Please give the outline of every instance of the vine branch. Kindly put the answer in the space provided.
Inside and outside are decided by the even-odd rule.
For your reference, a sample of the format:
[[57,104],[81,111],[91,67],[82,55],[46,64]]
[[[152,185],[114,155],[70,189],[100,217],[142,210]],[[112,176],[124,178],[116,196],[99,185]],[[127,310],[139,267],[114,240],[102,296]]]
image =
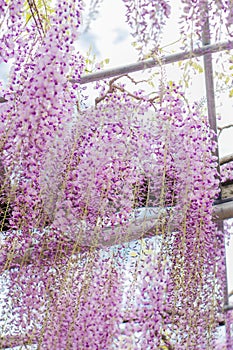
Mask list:
[[96,98],[95,101],[95,106],[102,101],[111,93],[112,93],[117,90],[122,91],[120,92],[125,93],[129,96],[137,100],[142,101],[147,101],[156,109],[153,103],[157,99],[159,99],[159,96],[156,96],[152,98],[147,98],[144,96],[140,96],[130,92],[131,91],[126,90],[123,85],[119,85],[115,84],[116,81],[123,77],[125,77],[127,78],[136,85],[137,84],[144,82],[146,82],[146,80],[142,80],[138,81],[135,80],[127,74],[123,75],[121,75],[110,80],[108,84],[109,84],[109,87],[107,91],[101,96]]
[[222,127],[218,127],[219,132],[218,136],[219,138],[223,130],[228,129],[232,127],[233,127],[233,124],[229,124],[227,125],[226,125]]

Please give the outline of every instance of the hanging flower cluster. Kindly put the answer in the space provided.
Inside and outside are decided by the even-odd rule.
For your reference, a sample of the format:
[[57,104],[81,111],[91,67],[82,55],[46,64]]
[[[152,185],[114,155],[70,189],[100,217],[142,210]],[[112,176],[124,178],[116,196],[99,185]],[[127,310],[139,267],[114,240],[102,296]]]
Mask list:
[[[5,285],[3,300],[6,305],[2,333],[12,340],[10,345],[34,344],[43,349],[112,349],[116,348],[155,349],[162,347],[178,350],[186,348],[203,349],[212,347],[219,314],[222,310],[223,260],[223,237],[212,221],[212,204],[218,193],[218,184],[215,159],[212,155],[216,145],[206,119],[199,114],[197,106],[186,106],[184,95],[177,86],[171,85],[164,89],[157,104],[142,91],[127,93],[124,84],[112,81],[96,86],[99,96],[96,100],[96,106],[80,110],[76,89],[79,85],[71,85],[70,79],[79,78],[83,70],[83,58],[73,52],[81,19],[82,2],[77,0],[58,0],[49,25],[42,32],[33,24],[26,28],[25,36],[20,35],[15,44],[21,48],[12,67],[8,84],[2,95],[9,101],[0,107],[1,161],[0,165],[1,189],[0,199],[5,206],[1,218],[4,228],[9,215],[8,230],[1,236],[0,255],[0,268]],[[134,262],[127,271],[125,256],[127,249],[118,243],[130,241],[139,228],[141,233]],[[148,232],[145,219],[135,222],[141,208],[158,209],[158,218]],[[148,2],[140,2],[140,9],[145,16],[149,16],[156,31],[161,25]],[[149,38],[155,39],[155,30],[146,35],[147,26],[139,15],[140,40],[147,45]],[[158,14],[168,16],[170,9],[167,3],[159,2]],[[4,337],[0,339],[0,345],[5,346],[7,341]],[[22,11],[21,1],[17,11]],[[160,217],[160,210],[167,214]],[[21,44],[25,42],[25,53]],[[129,290],[125,296],[125,285]],[[143,239],[147,235],[154,238]]]
[[[140,185],[143,181],[148,170],[153,171],[154,166],[152,162],[154,137],[156,130],[156,122],[143,115],[148,107],[147,103],[141,104],[126,95],[115,92],[108,95],[104,102],[99,104],[98,108],[87,110],[78,117],[73,142],[77,143],[73,149],[66,175],[66,183],[60,198],[55,207],[53,226],[65,231],[68,225],[70,231],[69,235],[78,235],[78,226],[80,222],[86,222],[86,241],[95,245],[96,234],[104,240],[110,239],[100,228],[105,224],[117,225],[125,221],[135,206],[135,201],[139,207],[142,201],[140,191]],[[94,232],[98,226],[101,231]],[[80,227],[81,235],[84,228]],[[50,197],[49,191],[46,196]]]
[[223,183],[229,181],[233,181],[233,163],[231,162],[224,164],[221,166],[221,182]]
[[[35,231],[32,236],[33,242],[16,232],[9,236],[8,251],[18,257],[10,262],[10,254],[2,255],[3,267],[11,266],[12,300],[21,303],[18,307],[20,316],[15,325],[29,313],[30,317],[19,322],[36,337],[36,341],[42,342],[47,349],[54,344],[62,349],[71,342],[70,348],[82,344],[90,329],[89,343],[93,341],[93,348],[98,348],[97,344],[106,344],[101,348],[110,348],[114,338],[105,338],[104,328],[108,326],[101,313],[86,312],[86,308],[93,311],[92,303],[95,295],[101,305],[105,289],[101,291],[102,282],[107,290],[113,288],[114,295],[120,295],[117,300],[107,294],[108,306],[103,299],[104,315],[110,318],[115,331],[109,329],[108,334],[115,334],[122,320],[121,311],[122,300],[121,293],[113,283],[114,275],[106,271],[106,260],[98,259],[100,271],[107,275],[108,283],[102,281],[95,264],[85,264],[85,258],[78,245],[95,246],[110,239],[115,234],[114,227],[120,224],[122,228],[119,234],[127,236],[127,220],[135,205],[134,185],[142,183],[142,175],[148,177],[151,183],[150,192],[155,199],[152,203],[165,207],[169,204],[173,211],[169,220],[154,226],[154,234],[160,235],[162,248],[156,260],[153,249],[148,258],[141,261],[141,267],[134,272],[138,275],[137,287],[130,299],[137,299],[138,310],[135,315],[135,306],[128,309],[124,339],[120,342],[139,348],[148,347],[152,349],[169,343],[177,349],[198,344],[202,347],[211,344],[221,303],[222,264],[221,259],[221,238],[212,222],[212,201],[216,194],[216,173],[211,138],[206,121],[198,115],[196,109],[188,111],[184,104],[182,93],[174,86],[165,90],[160,109],[150,118],[144,117],[145,109],[149,107],[146,96],[135,102],[126,94],[101,92],[104,98],[95,109],[87,110],[81,114],[73,131],[68,150],[73,149],[63,161],[66,165],[64,174],[65,184],[50,194],[48,187],[44,195],[47,200],[57,191],[57,198],[52,201],[54,210],[51,229],[41,235]],[[79,275],[77,263],[72,260],[77,251],[82,257],[80,264],[84,264]],[[140,342],[135,346],[134,332],[140,333]],[[86,252],[88,259],[93,259],[92,250]],[[123,278],[117,282],[119,287],[125,283]],[[113,229],[107,232],[104,225],[110,225]],[[20,242],[15,242],[14,235],[20,237]],[[37,308],[31,317],[34,302]],[[92,282],[96,289],[90,293]],[[30,266],[19,268],[24,262]],[[87,329],[79,326],[85,322]],[[97,314],[100,319],[93,323]],[[28,283],[36,286],[29,289]],[[66,243],[65,238],[74,240]],[[80,222],[86,226],[80,229]],[[40,174],[44,176],[42,167]],[[121,271],[121,264],[117,270]]]
[[[71,0],[70,4],[59,2],[54,15],[51,19],[51,25],[38,48],[34,48],[29,35],[29,43],[24,54],[21,52],[23,59],[19,59],[13,67],[5,96],[8,101],[7,105],[1,106],[1,116],[4,127],[1,131],[4,142],[2,150],[2,162],[7,171],[5,176],[13,182],[11,197],[12,197],[12,208],[11,227],[28,226],[30,228],[44,226],[47,220],[44,214],[42,199],[40,194],[43,189],[40,182],[40,169],[45,167],[49,154],[55,147],[61,163],[66,153],[66,143],[69,136],[76,97],[74,87],[68,82],[66,78],[80,77],[83,65],[83,59],[74,53],[74,42],[77,38],[80,19],[81,3],[76,4],[76,10]],[[26,56],[30,50],[30,57]],[[27,216],[31,220],[24,220]]]
[[214,0],[209,1],[205,0],[182,0],[181,2],[183,6],[183,12],[181,16],[181,32],[184,37],[184,41],[193,47],[201,44],[202,39],[203,35],[203,31],[207,31],[206,23],[209,22],[211,35],[212,40],[222,40],[229,35],[232,36],[233,32],[232,30],[233,26],[233,5],[231,0],[222,1]]
[[23,8],[24,0],[20,0],[7,2],[8,1],[1,0],[0,5],[0,20],[1,32],[0,43],[1,41],[0,48],[1,52],[0,59],[0,63],[6,62],[11,58],[15,57],[15,53],[16,55],[18,50],[19,37],[24,33],[25,20],[23,14]]
[[[167,291],[167,303],[174,311],[174,302],[176,306],[176,312],[171,315],[167,322],[177,326],[180,330],[177,334],[178,348],[186,347],[191,348],[200,344],[200,349],[206,347],[210,341],[207,329],[215,328],[216,322],[216,312],[221,311],[221,296],[222,290],[218,288],[215,280],[219,278],[220,285],[224,283],[224,264],[222,260],[224,249],[223,239],[221,232],[217,233],[215,226],[212,222],[212,201],[217,195],[218,182],[214,159],[212,155],[215,146],[210,143],[212,136],[208,129],[208,123],[198,113],[195,106],[189,111],[185,109],[181,92],[174,86],[175,97],[168,91],[163,97],[163,103],[160,112],[159,125],[164,134],[165,166],[165,174],[169,180],[169,184],[173,189],[173,202],[177,211],[178,225],[173,232],[165,231],[163,245],[163,252],[171,265],[167,268],[170,273],[170,278]],[[195,332],[189,335],[188,328],[195,328]]]
[[139,52],[146,54],[151,48],[155,53],[159,45],[159,41],[161,32],[166,22],[166,19],[170,16],[171,8],[168,1],[164,0],[154,0],[150,1],[146,0],[135,1],[131,0],[123,0],[125,4],[126,8],[126,18],[127,22],[131,28],[133,37],[143,46],[138,47]]
[[[201,45],[203,36],[203,30],[207,31],[207,21],[210,26],[211,38],[217,40],[223,40],[233,33],[232,29],[233,23],[233,5],[231,0],[222,1],[214,0],[209,1],[205,0],[181,0],[182,12],[180,18],[180,31],[182,35],[182,43],[193,49]],[[131,28],[133,37],[137,39],[136,47],[141,55],[151,53],[156,53],[159,46],[160,36],[167,19],[170,17],[171,11],[171,7],[168,1],[161,0],[159,1],[149,1],[141,0],[136,2],[132,0],[123,0],[126,7],[126,19]],[[207,37],[209,35],[206,31]]]
[[[170,216],[170,220],[163,225],[155,227],[155,233],[160,236],[161,249],[157,255],[154,251],[147,250],[147,258],[143,260],[143,248],[140,259],[136,284],[140,291],[134,295],[133,288],[131,298],[138,301],[131,306],[129,321],[126,323],[124,337],[121,341],[123,348],[131,347],[141,349],[145,348],[154,349],[164,346],[174,349],[192,348],[201,349],[213,346],[214,334],[219,314],[222,309],[222,289],[220,285],[224,285],[224,246],[222,232],[217,232],[216,228],[212,221],[212,200],[217,194],[217,174],[215,168],[215,160],[212,155],[215,146],[210,141],[213,135],[209,132],[208,123],[198,113],[195,105],[192,110],[187,110],[181,92],[174,86],[165,92],[161,106],[157,114],[157,126],[160,131],[160,136],[156,140],[155,154],[158,173],[162,171],[164,180],[160,182],[159,204],[171,203],[174,217]],[[135,312],[135,305],[139,306]],[[135,332],[135,337],[130,336]],[[190,333],[190,329],[196,330]]]
[[[60,265],[58,261],[56,266],[43,266],[39,264],[29,265],[22,268],[21,273],[11,270],[10,277],[16,281],[7,295],[10,297],[15,316],[9,326],[12,333],[18,333],[18,343],[27,334],[27,342],[36,343],[44,349],[84,349],[88,348],[97,349],[106,349],[110,348],[113,340],[119,332],[118,327],[122,318],[121,311],[122,294],[118,273],[110,258],[103,259],[103,255],[96,251],[82,257],[78,254],[70,259],[68,264]],[[8,325],[4,332],[9,332]],[[11,345],[17,345],[17,341]]]

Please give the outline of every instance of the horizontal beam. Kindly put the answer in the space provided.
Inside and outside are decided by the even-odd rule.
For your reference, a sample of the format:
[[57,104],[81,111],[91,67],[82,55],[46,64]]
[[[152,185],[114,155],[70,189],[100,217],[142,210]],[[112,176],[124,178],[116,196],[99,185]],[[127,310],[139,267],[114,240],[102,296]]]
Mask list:
[[231,305],[225,305],[224,307],[224,311],[229,311],[233,310],[233,304]]
[[[157,66],[165,65],[181,61],[198,57],[205,55],[209,53],[215,53],[227,50],[233,49],[233,41],[226,41],[228,42],[217,43],[210,45],[206,45],[202,47],[195,49],[192,51],[185,51],[157,58],[156,57],[145,60],[142,60],[138,62],[123,66],[105,70],[83,76],[79,79],[70,79],[69,81],[72,83],[76,83],[85,84],[97,81],[114,77],[144,70],[147,69],[153,68]],[[8,102],[4,97],[0,97],[0,103]]]
[[115,68],[101,71],[94,73],[82,76],[80,80],[74,79],[69,80],[73,83],[78,83],[85,84],[122,75],[156,67],[157,66],[165,65],[185,60],[202,56],[208,53],[214,53],[233,49],[233,41],[218,43],[210,45],[206,45],[192,51],[185,51],[158,58],[153,58],[145,60]]
[[224,156],[220,158],[219,163],[221,165],[228,163],[233,161],[233,154],[229,154],[229,155]]
[[215,205],[213,211],[213,220],[215,221],[226,220],[232,218],[233,218],[233,200],[229,201],[228,201],[218,204]]
[[[140,239],[143,237],[151,237],[155,235],[156,229],[159,225],[163,226],[166,222],[171,231],[175,225],[173,223],[174,217],[172,208],[167,208],[161,209],[151,207],[147,208],[142,208],[136,209],[132,216],[130,223],[127,228],[127,235],[121,235],[122,229],[122,225],[117,225],[114,227],[104,228],[105,236],[112,231],[111,238],[105,241],[98,242],[99,245],[108,246],[112,246],[117,244],[121,244]],[[213,210],[213,219],[215,222],[229,219],[233,217],[233,199],[232,201],[222,202],[214,205]],[[88,246],[88,242],[84,239],[85,246]]]
[[[75,241],[69,243],[77,244],[77,250],[84,248],[103,248],[126,243],[148,237],[152,237],[157,234],[161,234],[161,230],[159,228],[163,229],[163,227],[171,231],[177,228],[175,217],[172,207],[168,208],[146,207],[148,208],[139,208],[134,210],[125,226],[119,224],[110,226],[101,227],[96,227],[96,236],[90,240],[90,233],[83,228],[83,223],[80,224],[80,230],[77,234],[78,245]],[[213,221],[220,221],[233,218],[233,200],[230,201],[216,204],[213,208]],[[23,259],[24,263],[29,264],[32,258],[34,248],[30,247],[25,253]],[[17,257],[15,256],[11,261],[12,265],[11,267],[22,263],[22,258]],[[104,236],[109,238],[104,239],[102,237]],[[8,265],[5,269],[9,269]]]

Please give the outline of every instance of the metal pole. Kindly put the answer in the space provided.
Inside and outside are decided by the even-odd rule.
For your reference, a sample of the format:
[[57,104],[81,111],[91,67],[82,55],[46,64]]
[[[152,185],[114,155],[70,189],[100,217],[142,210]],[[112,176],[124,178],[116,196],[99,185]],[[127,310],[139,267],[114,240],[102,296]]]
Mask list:
[[[216,109],[215,102],[214,81],[213,77],[212,54],[209,52],[203,55],[204,65],[205,79],[208,115],[210,127],[215,133],[215,140],[217,144],[217,128]],[[202,41],[203,47],[211,44],[211,37],[209,21],[208,1],[206,1],[206,16],[205,23],[203,28]],[[229,305],[228,288],[227,270],[226,257],[226,249],[223,259],[225,270],[225,276],[224,299],[224,304],[225,308],[224,311],[228,312],[227,306]],[[227,313],[225,318],[226,336],[226,344],[227,350],[231,350],[231,340],[230,323],[229,325]],[[218,230],[222,232],[220,245],[225,245],[224,228],[224,224],[222,220],[217,223]],[[219,179],[220,179],[219,151],[216,146],[215,155],[218,160],[217,171],[218,169]],[[220,197],[221,199],[221,192]]]
[[[233,49],[233,41],[226,42],[218,43],[211,45],[206,44],[202,47],[191,51],[186,51],[162,57],[148,59],[120,67],[115,68],[94,73],[86,75],[81,77],[80,83],[85,84],[96,81],[110,78],[139,71],[140,71],[158,66],[165,65],[185,60],[202,56],[208,53],[214,53],[222,51],[227,50]],[[69,80],[75,84],[79,81],[75,79]]]

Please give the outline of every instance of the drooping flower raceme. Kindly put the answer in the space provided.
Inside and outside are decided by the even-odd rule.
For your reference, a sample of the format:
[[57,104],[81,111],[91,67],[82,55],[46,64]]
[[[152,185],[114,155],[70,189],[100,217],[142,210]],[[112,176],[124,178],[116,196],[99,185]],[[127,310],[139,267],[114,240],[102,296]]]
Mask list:
[[[80,111],[76,87],[69,82],[69,78],[77,78],[83,73],[83,58],[74,52],[74,42],[77,38],[82,8],[82,1],[59,1],[44,34],[38,33],[35,25],[31,24],[15,43],[21,48],[11,69],[8,86],[3,93],[8,102],[0,107],[1,159],[1,201],[6,200],[3,221],[10,215],[9,230],[2,236],[0,251],[0,267],[6,286],[4,298],[7,312],[3,317],[5,334],[13,333],[12,346],[21,343],[35,343],[43,349],[111,349],[118,344],[136,349],[154,349],[164,346],[176,349],[192,348],[199,349],[211,348],[218,315],[222,307],[223,268],[222,259],[223,239],[212,221],[212,203],[218,192],[213,136],[206,120],[199,112],[197,106],[186,106],[183,92],[175,85],[165,88],[157,104],[141,91],[133,94],[127,93],[123,85],[100,85],[97,105]],[[145,221],[140,227],[141,235],[157,236],[158,244],[156,249],[149,238],[139,240],[134,265],[128,270],[131,280],[127,302],[124,298],[123,288],[127,283],[124,247],[116,243],[132,239],[131,225],[133,213],[143,206],[160,208],[166,215],[154,221],[154,226],[148,234]],[[138,10],[155,20],[155,15],[148,2],[142,2]],[[145,21],[139,23],[142,32],[139,36],[146,44],[153,35],[144,33]],[[159,11],[168,15],[169,6],[159,1]],[[23,43],[26,50],[23,56]]]
[[132,32],[133,37],[135,37],[136,42],[142,44],[138,47],[139,53],[148,53],[150,49],[155,53],[159,46],[160,35],[167,18],[170,16],[171,8],[169,2],[165,0],[153,1],[155,0],[149,1],[143,0],[137,1],[127,0],[123,0],[125,4],[126,8],[126,22],[130,25]]
[[[191,112],[185,107],[181,92],[175,86],[166,90],[160,109],[148,118],[144,113],[149,107],[146,97],[136,102],[126,94],[121,97],[117,92],[110,94],[94,109],[89,109],[77,116],[77,124],[71,130],[71,136],[67,141],[67,154],[63,156],[64,171],[58,174],[61,180],[49,187],[49,176],[45,187],[43,181],[50,173],[46,167],[39,168],[45,203],[49,202],[49,198],[56,194],[46,210],[51,213],[51,228],[42,233],[34,231],[31,236],[33,241],[28,242],[24,234],[11,233],[21,238],[17,243],[11,238],[8,247],[18,257],[9,262],[9,255],[2,261],[12,267],[12,300],[20,315],[21,323],[47,348],[54,346],[62,348],[69,343],[82,345],[88,333],[94,348],[98,348],[96,344],[106,344],[101,348],[110,348],[114,339],[106,337],[104,330],[108,319],[112,328],[107,333],[119,332],[120,322],[126,317],[125,338],[120,343],[136,346],[133,332],[141,332],[138,348],[147,346],[152,349],[164,344],[171,344],[177,349],[198,344],[203,348],[212,342],[211,335],[216,325],[215,320],[220,308],[221,292],[217,272],[222,270],[221,259],[216,258],[221,250],[216,229],[212,222],[212,204],[216,191],[216,172],[212,155],[213,148],[207,123],[195,108]],[[142,260],[134,272],[139,276],[130,298],[137,299],[138,311],[132,308],[120,317],[122,304],[121,292],[114,286],[114,294],[119,296],[116,300],[109,293],[103,304],[104,314],[91,312],[95,296],[100,304],[106,290],[111,290],[115,273],[107,272],[106,259],[98,259],[99,268],[108,277],[104,283],[93,262],[93,249],[110,240],[115,233],[114,227],[119,224],[123,227],[119,234],[127,236],[127,220],[135,205],[135,183],[142,183],[142,175],[148,177],[151,183],[151,193],[155,203],[165,208],[168,204],[172,210],[166,221],[155,224],[154,233],[160,236],[161,250],[159,254],[152,249],[147,259]],[[35,302],[37,306],[32,320],[23,318],[33,306]],[[28,262],[26,255],[29,254],[29,267],[19,268],[23,261]],[[56,155],[49,152],[52,163],[59,160]],[[119,288],[125,284],[122,276],[118,283]],[[81,250],[83,245],[88,246],[86,253]],[[202,332],[207,326],[212,328],[207,332]],[[87,329],[81,326],[84,319]],[[110,225],[113,230],[105,230]],[[78,264],[82,270],[78,274]],[[121,272],[121,264],[116,269]],[[111,264],[115,263],[112,256]],[[98,315],[98,321],[93,322]]]
[[232,36],[233,32],[232,30],[233,26],[233,15],[232,17],[233,10],[232,6],[232,1],[228,0],[224,1],[213,0],[209,1],[203,0],[199,0],[195,1],[191,0],[182,0],[183,10],[181,17],[181,32],[183,35],[185,43],[189,45],[193,50],[194,46],[201,46],[204,31],[208,30],[208,26],[206,26],[207,22],[210,28],[210,33],[206,33],[207,36],[210,35],[210,40],[224,40],[228,40],[229,36]]
[[[2,119],[4,127],[1,134],[4,141],[3,149],[7,152],[2,154],[2,160],[7,171],[6,176],[12,178],[14,191],[11,195],[13,201],[11,225],[17,227],[22,226],[35,227],[44,226],[46,220],[43,214],[43,203],[40,194],[43,189],[40,183],[40,169],[45,167],[48,160],[48,155],[54,149],[63,153],[56,156],[62,160],[66,151],[66,142],[71,129],[72,119],[76,97],[73,87],[67,80],[68,76],[72,79],[74,74],[77,78],[81,73],[83,64],[82,58],[74,53],[74,41],[77,37],[80,18],[81,2],[77,3],[76,11],[72,0],[70,4],[59,2],[55,13],[51,20],[51,25],[41,43],[30,55],[29,62],[20,67],[21,60],[13,66],[8,88],[5,97],[10,101],[2,107]],[[24,221],[23,217],[31,218]],[[75,68],[74,63],[78,64]],[[66,24],[69,19],[69,25]]]

